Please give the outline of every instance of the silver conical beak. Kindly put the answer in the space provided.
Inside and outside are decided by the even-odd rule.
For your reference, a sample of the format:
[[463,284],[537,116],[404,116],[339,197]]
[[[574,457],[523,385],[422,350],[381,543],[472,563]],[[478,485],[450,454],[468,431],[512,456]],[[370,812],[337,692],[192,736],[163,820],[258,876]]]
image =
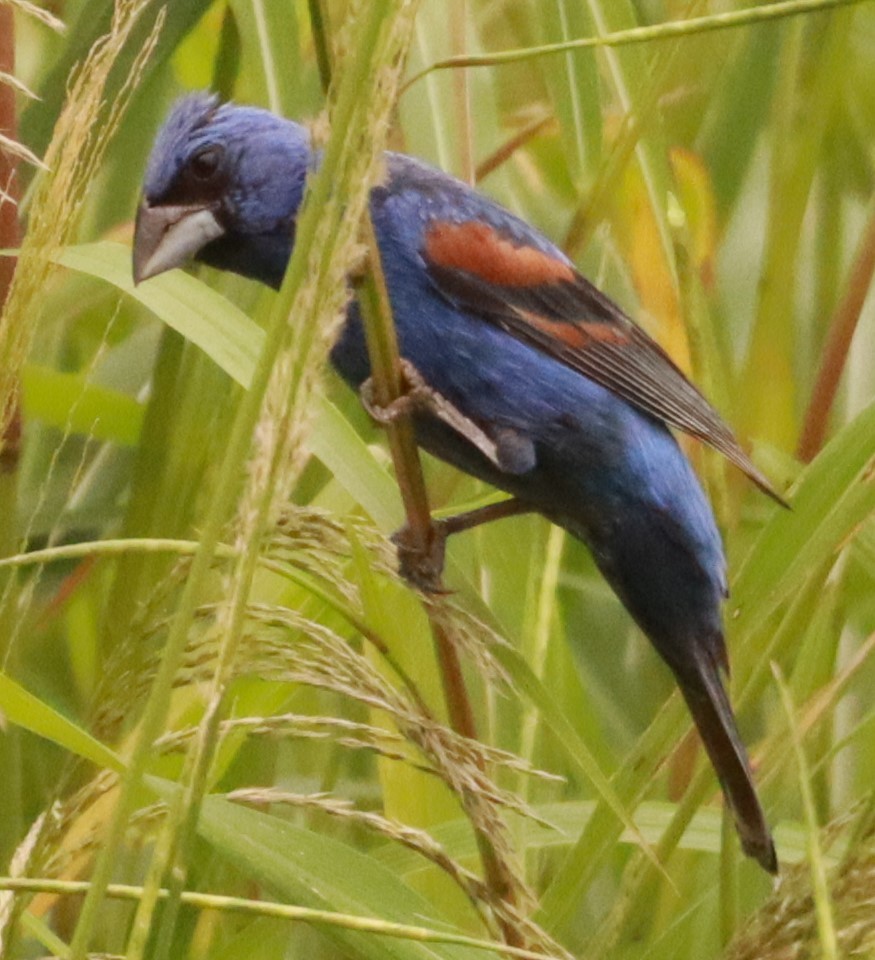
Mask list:
[[144,200],[139,207],[136,219],[133,252],[133,276],[135,284],[173,268],[185,265],[208,243],[222,236],[225,232],[210,207],[201,205],[175,206],[151,206]]

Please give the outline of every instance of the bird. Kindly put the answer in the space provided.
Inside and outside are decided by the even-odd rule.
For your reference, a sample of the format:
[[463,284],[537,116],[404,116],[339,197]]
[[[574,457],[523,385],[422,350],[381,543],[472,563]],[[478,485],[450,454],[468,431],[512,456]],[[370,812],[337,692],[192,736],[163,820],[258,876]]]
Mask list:
[[[370,191],[369,206],[403,362],[423,394],[435,400],[412,406],[416,443],[433,455],[511,495],[510,510],[538,512],[586,545],[602,575],[675,677],[718,778],[744,851],[772,875],[778,872],[778,857],[724,683],[729,667],[721,610],[728,593],[725,555],[712,509],[672,429],[691,435],[719,450],[773,500],[784,501],[744,452],[723,419],[669,357],[622,309],[590,283],[556,244],[486,195],[414,157],[388,152],[383,180]],[[294,245],[296,220],[309,177],[321,158],[306,127],[260,108],[223,102],[210,93],[192,93],[175,102],[157,135],[147,163],[134,232],[133,271],[135,284],[194,260],[279,288]],[[369,383],[370,370],[360,310],[353,299],[330,355],[333,366],[352,388],[361,392]]]

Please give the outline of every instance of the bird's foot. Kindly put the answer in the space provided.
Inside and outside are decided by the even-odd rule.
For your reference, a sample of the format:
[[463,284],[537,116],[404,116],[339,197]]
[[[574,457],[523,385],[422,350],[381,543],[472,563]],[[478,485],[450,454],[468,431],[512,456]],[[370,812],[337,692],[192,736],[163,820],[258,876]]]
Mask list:
[[[524,473],[534,465],[534,449],[531,441],[511,429],[498,430],[494,440],[441,394],[430,387],[413,364],[402,358],[400,362],[404,393],[385,406],[375,400],[373,378],[369,378],[359,387],[360,399],[367,412],[378,424],[392,423],[401,416],[423,413],[436,417],[470,442],[495,466],[504,472]],[[514,498],[440,520],[432,520],[427,531],[425,544],[421,535],[406,525],[390,537],[397,549],[400,574],[417,588],[433,594],[448,593],[441,580],[445,559],[446,541],[450,535],[499,518],[529,512],[532,507]]]
[[359,387],[360,400],[366,411],[378,424],[385,425],[394,422],[402,416],[412,414],[423,406],[422,392],[429,389],[416,368],[402,357],[400,363],[403,393],[388,404],[382,406],[376,399],[373,378],[369,376]]
[[423,591],[436,594],[451,593],[444,587],[441,579],[445,561],[446,542],[450,535],[472,529],[483,524],[508,517],[531,512],[536,508],[523,501],[511,498],[448,517],[431,521],[428,534],[428,542],[423,546],[407,524],[391,536],[391,540],[398,550],[399,572],[404,578]]
[[391,539],[397,550],[399,572],[403,578],[417,588],[431,594],[446,594],[450,592],[443,586],[442,577],[445,560],[446,540],[451,531],[445,522],[440,520],[433,520],[428,528],[427,543],[423,545],[407,524],[392,535]]
[[494,465],[501,468],[501,460],[497,443],[480,427],[463,413],[445,397],[428,385],[415,365],[402,358],[400,362],[403,381],[404,393],[387,405],[381,406],[375,400],[372,378],[368,378],[361,386],[359,391],[361,402],[370,416],[377,422],[385,425],[394,421],[400,416],[421,413],[431,414],[469,441],[474,446]]

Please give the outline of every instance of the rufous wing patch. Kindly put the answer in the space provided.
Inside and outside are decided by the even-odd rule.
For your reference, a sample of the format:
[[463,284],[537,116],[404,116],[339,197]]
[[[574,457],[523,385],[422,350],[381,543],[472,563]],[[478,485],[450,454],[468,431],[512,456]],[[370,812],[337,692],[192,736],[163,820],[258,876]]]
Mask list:
[[574,271],[569,265],[533,247],[516,245],[489,225],[478,221],[455,223],[437,220],[427,231],[425,245],[426,254],[431,261],[440,267],[461,270],[474,275],[489,283],[502,286],[518,287],[574,280]]
[[595,343],[609,343],[621,345],[628,344],[629,338],[623,331],[608,323],[588,321],[570,322],[566,320],[554,320],[533,311],[517,309],[517,313],[527,324],[572,350],[583,350]]
[[628,344],[630,340],[626,332],[611,323],[600,321],[582,321],[577,324],[591,341],[621,345]]

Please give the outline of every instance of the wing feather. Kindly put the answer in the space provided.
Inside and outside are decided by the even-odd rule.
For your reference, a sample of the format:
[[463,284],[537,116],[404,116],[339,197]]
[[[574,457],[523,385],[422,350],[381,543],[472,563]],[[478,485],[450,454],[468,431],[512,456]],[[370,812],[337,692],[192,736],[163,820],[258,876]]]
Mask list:
[[433,284],[448,299],[574,369],[646,413],[711,445],[739,467],[761,490],[786,507],[786,503],[748,457],[723,419],[663,350],[613,303],[565,261],[513,239],[492,225],[479,221],[452,223],[437,220],[427,229],[423,255]]

